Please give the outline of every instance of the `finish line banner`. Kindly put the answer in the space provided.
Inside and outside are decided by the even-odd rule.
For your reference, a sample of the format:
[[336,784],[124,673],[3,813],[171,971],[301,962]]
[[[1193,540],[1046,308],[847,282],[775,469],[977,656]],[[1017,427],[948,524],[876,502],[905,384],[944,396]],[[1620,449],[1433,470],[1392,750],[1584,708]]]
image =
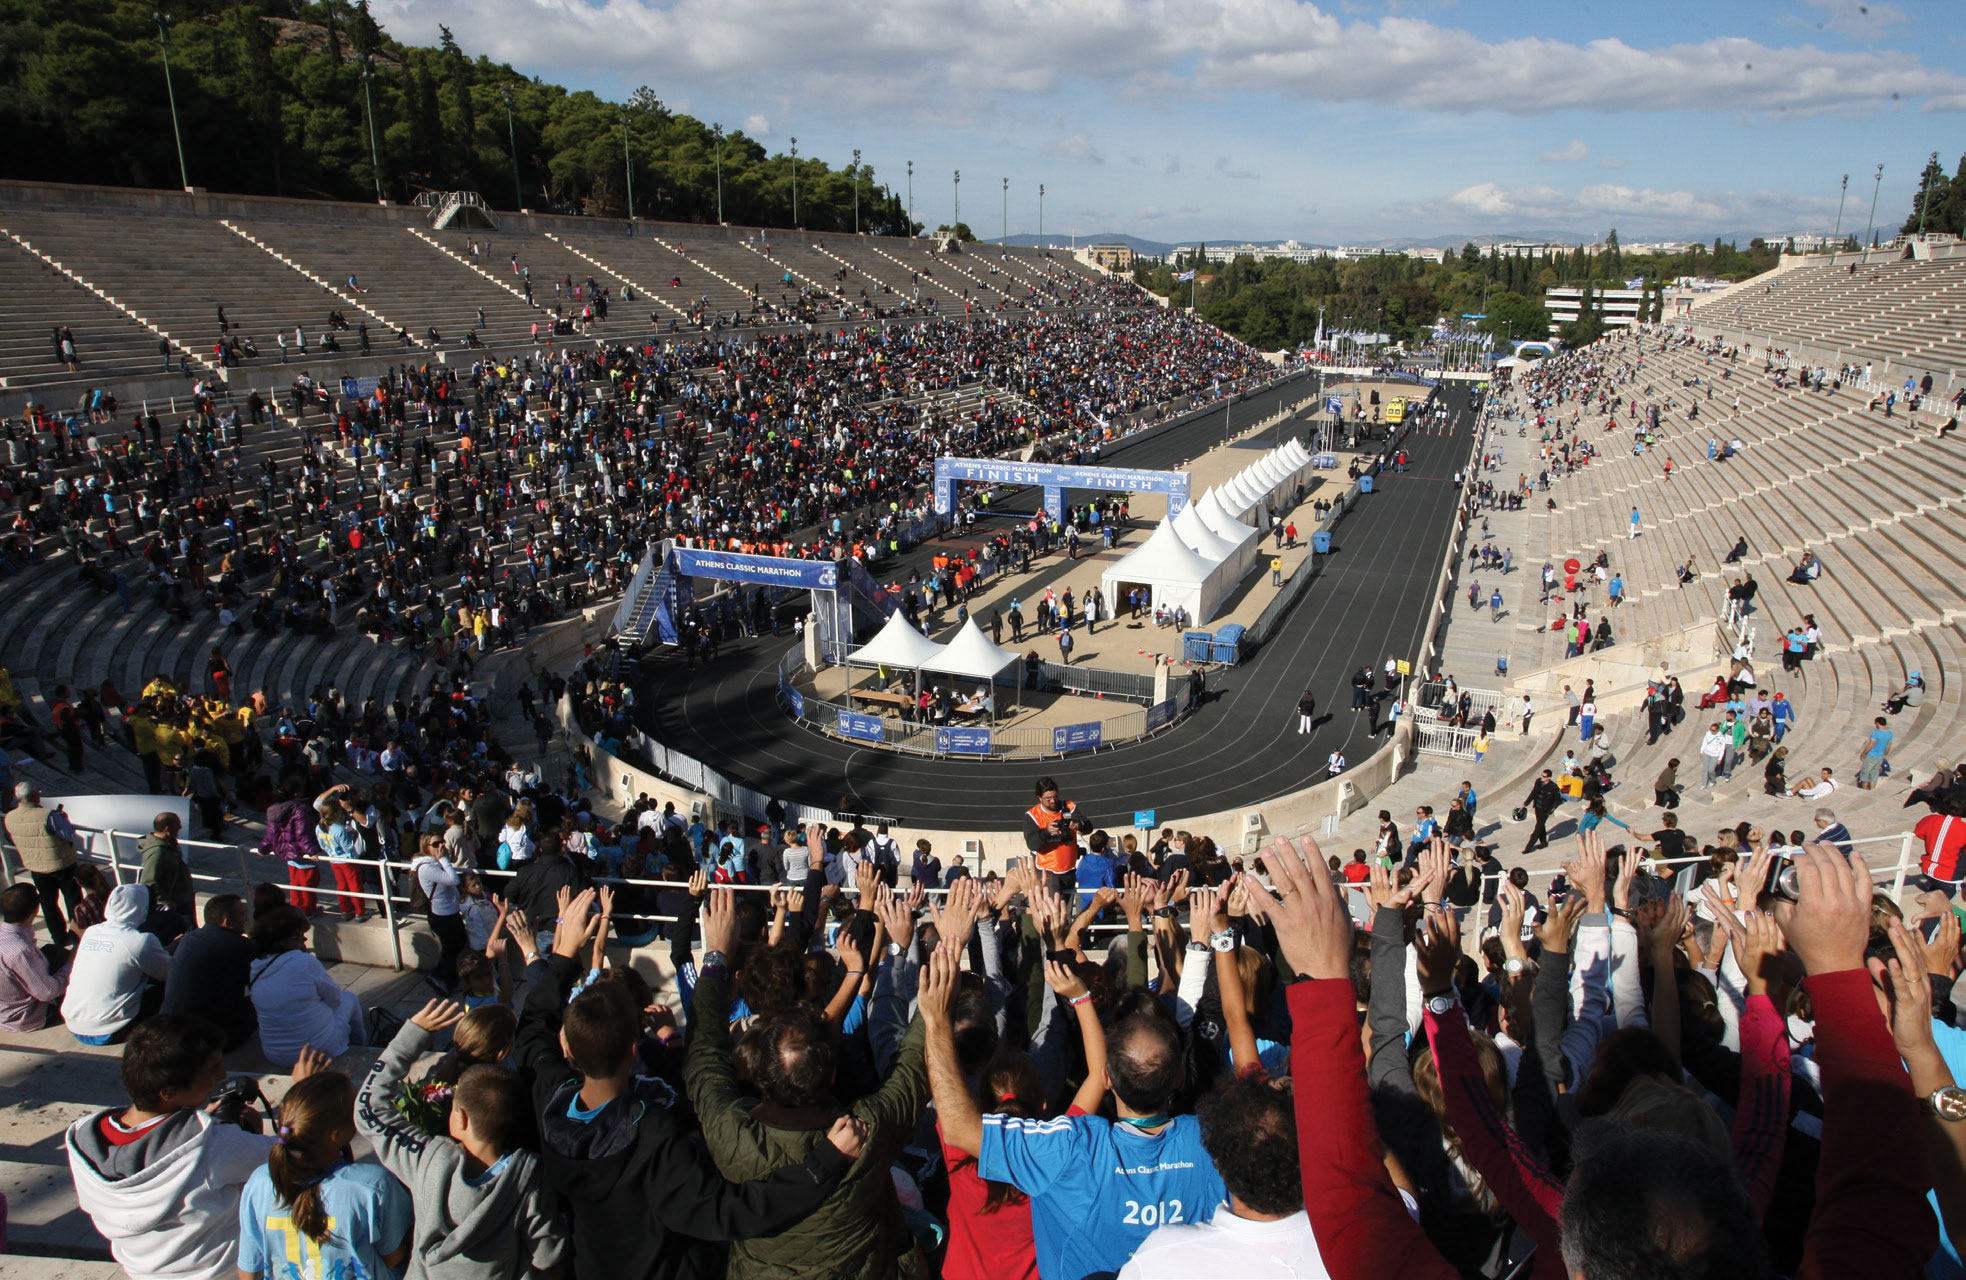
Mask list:
[[672,573],[688,577],[701,577],[737,582],[772,585],[794,589],[835,590],[840,584],[840,569],[835,562],[784,558],[741,553],[704,551],[678,548],[671,552],[670,568]]

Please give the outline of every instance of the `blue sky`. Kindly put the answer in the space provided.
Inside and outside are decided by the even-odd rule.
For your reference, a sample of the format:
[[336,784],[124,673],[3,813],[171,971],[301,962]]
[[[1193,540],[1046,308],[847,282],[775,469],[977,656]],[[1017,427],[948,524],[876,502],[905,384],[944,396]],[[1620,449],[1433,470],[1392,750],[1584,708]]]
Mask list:
[[1828,231],[1836,218],[1840,177],[1851,176],[1843,228],[1863,232],[1877,163],[1885,164],[1876,217],[1893,231],[1933,150],[1950,174],[1966,147],[1966,31],[1960,0],[1705,2],[1393,0],[476,0],[375,0],[375,12],[398,38],[430,43],[447,22],[462,45],[547,79],[621,98],[643,83],[680,110],[747,130],[776,151],[796,135],[801,152],[844,164],[854,147],[898,191],[913,159],[915,216],[933,226],[951,216],[953,170],[961,169],[963,219],[985,238],[1004,229],[1002,178],[1010,178],[1010,232],[1036,231],[1041,182],[1046,237],[1120,230],[1158,240],[1285,238],[1324,243],[1482,234],[1619,232],[1626,241],[1732,232]]

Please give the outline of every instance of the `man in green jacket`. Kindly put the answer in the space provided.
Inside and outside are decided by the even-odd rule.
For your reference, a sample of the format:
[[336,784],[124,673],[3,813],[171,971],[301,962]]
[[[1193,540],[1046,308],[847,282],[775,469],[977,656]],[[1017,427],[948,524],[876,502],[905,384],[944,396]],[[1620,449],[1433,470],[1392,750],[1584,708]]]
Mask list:
[[[725,1178],[747,1181],[802,1162],[842,1111],[835,1100],[836,1031],[819,1011],[805,1005],[761,1018],[746,1031],[752,1081],[762,1098],[747,1095],[733,1067],[730,1029],[731,987],[721,965],[737,939],[733,894],[721,889],[710,892],[703,914],[705,960],[694,992],[692,1038],[684,1069],[686,1087],[711,1158]],[[730,1280],[914,1280],[929,1273],[903,1218],[889,1168],[911,1136],[930,1095],[924,1060],[924,1027],[917,1017],[902,1040],[897,1061],[881,1087],[852,1104],[845,1113],[866,1123],[869,1133],[863,1152],[832,1194],[810,1216],[772,1236],[732,1242],[727,1273]],[[850,968],[867,966],[848,947],[842,947]]]

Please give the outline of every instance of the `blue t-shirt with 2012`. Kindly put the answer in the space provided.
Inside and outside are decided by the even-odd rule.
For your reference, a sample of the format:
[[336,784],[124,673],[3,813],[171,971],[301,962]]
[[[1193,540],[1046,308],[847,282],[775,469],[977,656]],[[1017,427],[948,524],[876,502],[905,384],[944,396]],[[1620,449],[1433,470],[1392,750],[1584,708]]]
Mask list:
[[407,1243],[412,1223],[412,1203],[407,1189],[378,1164],[343,1164],[319,1184],[329,1223],[328,1238],[316,1243],[292,1223],[290,1207],[281,1202],[265,1166],[254,1172],[244,1188],[239,1206],[240,1232],[237,1268],[242,1273],[257,1273],[269,1280],[393,1280],[401,1273],[384,1262],[384,1255]]
[[977,1174],[988,1180],[1008,1182],[1030,1196],[1038,1266],[1042,1280],[1078,1280],[1091,1274],[1116,1272],[1159,1225],[1209,1221],[1228,1193],[1202,1142],[1199,1122],[1192,1114],[1177,1117],[1156,1135],[1094,1116],[1070,1116],[1049,1120],[1028,1120],[993,1114],[984,1116]]

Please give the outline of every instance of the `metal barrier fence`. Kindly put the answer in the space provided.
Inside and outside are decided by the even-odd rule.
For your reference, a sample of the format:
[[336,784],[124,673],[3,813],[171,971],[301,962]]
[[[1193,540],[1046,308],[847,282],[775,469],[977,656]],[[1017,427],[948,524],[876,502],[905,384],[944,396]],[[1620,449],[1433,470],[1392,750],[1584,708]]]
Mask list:
[[[1243,646],[1253,651],[1268,640],[1288,613],[1307,591],[1311,582],[1322,574],[1324,562],[1330,557],[1314,553],[1300,563],[1275,596],[1246,630],[1243,637]],[[1334,510],[1318,527],[1316,532],[1330,533],[1357,502],[1361,490],[1355,480],[1351,489],[1334,501]]]
[[1479,730],[1447,726],[1436,721],[1414,718],[1413,725],[1416,750],[1429,754],[1450,756],[1454,758],[1472,760],[1476,758],[1475,745]]
[[[1420,684],[1414,698],[1415,713],[1438,715],[1443,707],[1446,684],[1445,680],[1427,679]],[[1472,711],[1478,715],[1492,710],[1502,717],[1507,696],[1500,691],[1456,686],[1457,698],[1464,694],[1470,698]]]

